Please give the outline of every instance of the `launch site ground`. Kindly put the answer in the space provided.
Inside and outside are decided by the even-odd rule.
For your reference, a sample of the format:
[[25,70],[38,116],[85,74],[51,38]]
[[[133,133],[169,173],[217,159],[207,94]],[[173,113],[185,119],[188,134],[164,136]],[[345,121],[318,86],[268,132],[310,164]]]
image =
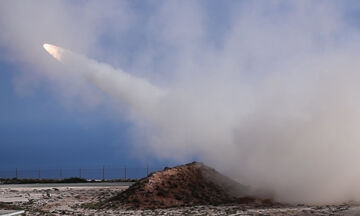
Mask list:
[[316,206],[296,205],[287,205],[268,207],[260,206],[249,206],[245,204],[239,205],[201,206],[182,207],[162,209],[146,210],[131,210],[119,208],[115,209],[102,209],[97,207],[95,203],[101,200],[104,200],[127,188],[126,183],[77,183],[73,184],[40,184],[18,185],[0,185],[0,209],[6,209],[25,210],[25,215],[360,215],[360,205],[348,203],[337,205]]

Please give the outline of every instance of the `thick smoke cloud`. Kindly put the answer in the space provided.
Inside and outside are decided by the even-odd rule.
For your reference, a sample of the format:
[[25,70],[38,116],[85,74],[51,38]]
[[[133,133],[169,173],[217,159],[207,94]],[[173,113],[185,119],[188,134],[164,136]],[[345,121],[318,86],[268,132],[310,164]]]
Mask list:
[[[316,203],[326,203],[360,199],[360,175],[356,168],[360,161],[358,154],[360,150],[360,102],[358,98],[360,64],[357,58],[360,54],[359,31],[346,13],[349,9],[347,5],[326,1],[286,1],[240,2],[223,7],[221,27],[214,24],[210,11],[202,2],[184,2],[166,1],[148,5],[151,10],[139,15],[131,5],[117,5],[117,12],[104,16],[115,7],[107,7],[98,15],[97,3],[86,3],[87,10],[67,3],[53,2],[41,8],[29,4],[26,11],[22,2],[8,2],[0,4],[0,27],[5,34],[0,35],[0,44],[13,52],[13,61],[24,61],[43,71],[38,77],[44,77],[57,85],[62,92],[67,81],[82,83],[72,87],[70,92],[78,92],[84,100],[92,100],[93,90],[83,76],[76,73],[59,72],[60,65],[55,62],[49,62],[49,58],[37,49],[35,57],[29,52],[41,47],[41,43],[48,42],[71,49],[123,69],[134,76],[144,78],[160,88],[166,89],[167,94],[158,101],[156,109],[147,107],[147,102],[141,105],[142,109],[150,112],[135,112],[129,107],[129,113],[137,141],[134,145],[160,158],[170,158],[180,162],[196,157],[259,191],[272,194],[278,201]],[[119,52],[111,52],[100,42],[104,34],[115,35],[126,43],[141,45],[131,47],[132,53],[121,53],[127,49],[119,44]],[[22,19],[19,13],[31,16],[43,11],[59,11],[45,14],[39,20]],[[130,31],[144,36],[137,39],[127,38]],[[66,12],[72,12],[73,18],[80,15],[81,19],[66,18]],[[118,90],[108,92],[117,99]],[[29,28],[30,24],[37,26],[43,24],[43,28]],[[115,29],[106,29],[111,24]]]

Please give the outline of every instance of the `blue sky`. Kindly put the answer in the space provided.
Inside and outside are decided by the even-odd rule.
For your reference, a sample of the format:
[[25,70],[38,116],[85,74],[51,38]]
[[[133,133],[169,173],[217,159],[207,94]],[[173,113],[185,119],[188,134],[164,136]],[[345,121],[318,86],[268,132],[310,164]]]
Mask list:
[[[39,86],[31,95],[23,96],[17,95],[14,89],[13,82],[14,77],[18,73],[18,69],[13,65],[1,61],[1,119],[0,126],[1,152],[0,163],[2,168],[12,168],[16,167],[29,168],[39,167],[48,168],[59,167],[86,166],[95,167],[103,165],[116,165],[121,166],[127,163],[140,165],[125,151],[129,151],[129,138],[127,134],[128,124],[112,120],[111,117],[98,110],[95,117],[93,113],[80,112],[76,112],[66,109],[56,101],[53,94],[45,87]],[[113,149],[121,144],[121,149]]]
[[96,168],[104,166],[121,167],[125,165],[129,167],[144,167],[148,164],[157,168],[171,163],[171,161],[151,158],[140,158],[131,150],[132,139],[129,131],[130,123],[113,118],[111,114],[103,110],[102,106],[89,110],[77,110],[65,107],[56,99],[56,95],[50,91],[46,85],[37,87],[28,95],[20,95],[14,91],[14,80],[19,71],[16,65],[1,61],[0,66],[1,70],[0,77],[1,107],[0,120],[0,139],[1,147],[0,168],[6,169],[20,168],[24,169],[43,168]]
[[[221,65],[228,60],[227,56],[233,56],[229,68],[234,68],[240,64],[236,56],[246,55],[249,61],[244,67],[253,72],[246,75],[258,79],[256,74],[263,74],[262,70],[290,53],[292,45],[305,53],[321,46],[317,43],[312,47],[308,41],[304,41],[305,47],[297,47],[296,40],[289,39],[287,33],[293,37],[293,26],[288,30],[286,18],[291,17],[290,25],[302,23],[299,32],[305,35],[307,29],[322,40],[323,35],[317,35],[318,28],[325,28],[319,32],[336,37],[342,30],[357,31],[359,25],[358,6],[354,1],[347,1],[337,10],[335,1],[330,3],[316,3],[309,1],[304,7],[323,9],[327,12],[321,16],[315,9],[310,13],[317,22],[323,17],[325,21],[308,28],[308,22],[313,22],[299,11],[299,19],[288,15],[298,10],[298,6],[279,1],[251,3],[247,1],[196,1],[187,3],[158,1],[105,1],[104,5],[100,5],[94,1],[55,1],[51,3],[44,1],[25,3],[21,1],[2,1],[0,5],[1,32],[0,45],[0,168],[69,167],[99,167],[103,165],[120,166],[127,164],[131,166],[144,166],[149,163],[158,166],[179,162],[170,156],[166,157],[149,154],[139,156],[134,149],[134,124],[127,118],[122,105],[119,113],[113,112],[114,108],[105,96],[89,87],[71,89],[74,83],[66,83],[67,78],[61,78],[55,73],[63,69],[43,52],[41,45],[45,42],[55,43],[116,67],[120,67],[129,73],[144,77],[160,85],[167,85],[179,80],[186,82],[190,89],[208,89],[208,85],[192,87],[188,74],[193,74],[207,65],[215,64],[210,57],[222,54]],[[283,30],[284,47],[291,48],[270,49],[258,54],[256,44],[269,44],[267,40],[278,39]],[[251,35],[240,32],[248,38],[237,45],[236,25],[255,32]],[[202,157],[203,153],[199,152],[190,153],[180,161],[189,161]],[[267,58],[268,53],[285,50],[278,59]],[[209,59],[196,58],[200,52],[209,53]],[[245,53],[237,53],[238,47],[244,46],[249,51]],[[340,38],[354,37],[346,33],[342,32]],[[277,28],[276,21],[286,26]],[[333,27],[334,20],[342,22]],[[241,23],[242,18],[250,21]],[[332,15],[342,17],[331,19]],[[334,9],[338,14],[331,14]],[[42,16],[44,10],[49,11]]]
[[[30,42],[37,42],[26,47],[10,44],[17,40],[23,42],[23,38],[28,37],[22,33],[16,33],[18,27],[14,23],[6,25],[10,32],[3,28],[3,34],[12,33],[20,37],[10,43],[4,38],[0,47],[0,163],[1,169],[26,168],[56,168],[99,167],[106,166],[121,167],[125,165],[132,167],[144,167],[148,164],[157,167],[175,163],[168,159],[157,159],[148,155],[144,157],[139,157],[132,147],[131,123],[113,117],[114,113],[109,112],[105,105],[97,104],[88,109],[85,105],[76,105],[72,98],[70,103],[75,104],[73,108],[59,98],[59,93],[43,77],[31,74],[39,69],[31,59],[17,54],[22,49],[34,48],[40,50],[42,42],[47,42],[46,37],[42,37],[43,41],[30,40]],[[126,32],[119,31],[127,40],[124,44],[111,29],[111,23],[117,22],[116,16],[106,21],[108,26],[95,39],[96,51],[88,53],[103,61],[109,61],[106,56],[96,54],[98,50],[102,50],[105,54],[111,55],[115,52],[128,53],[122,56],[123,62],[119,63],[116,57],[109,62],[126,67],[123,63],[130,64],[135,54],[139,52],[139,47],[146,43],[147,36],[141,26],[128,28]],[[95,1],[83,1],[74,3],[70,1],[57,1],[52,4],[42,1],[25,4],[20,1],[3,1],[2,6],[4,12],[2,20],[11,20],[15,17],[19,18],[19,24],[23,23],[21,19],[42,12],[38,10],[50,8],[55,11],[62,7],[59,18],[66,17],[68,12],[72,10],[79,11],[86,11],[80,8],[89,4],[97,10]],[[100,12],[100,16],[106,16],[106,9],[116,6],[122,7],[126,4],[124,11],[130,8],[139,23],[147,19],[160,2],[147,3],[140,1],[129,1],[123,2],[109,1],[104,10]],[[25,88],[18,91],[18,80],[25,82]],[[28,73],[41,81],[26,80]],[[25,34],[40,34],[36,30],[25,31]],[[52,15],[47,14],[39,19],[52,19]],[[79,22],[70,27],[80,27],[84,23]],[[38,31],[51,31],[38,26]],[[66,29],[70,23],[65,22],[62,29]],[[9,7],[11,15],[7,16],[5,12]],[[75,32],[70,31],[62,34],[67,35]],[[85,26],[93,24],[85,21]],[[75,37],[74,41],[84,40]],[[213,8],[213,2],[208,5]],[[36,26],[36,21],[30,24]],[[28,9],[26,13],[21,12]]]

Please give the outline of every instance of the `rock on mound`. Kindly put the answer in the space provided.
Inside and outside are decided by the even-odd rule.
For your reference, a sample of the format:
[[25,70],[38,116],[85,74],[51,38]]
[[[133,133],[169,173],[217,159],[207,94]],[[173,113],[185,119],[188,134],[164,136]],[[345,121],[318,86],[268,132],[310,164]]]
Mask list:
[[217,172],[218,171],[197,162],[171,168],[166,168],[162,171],[156,172],[151,174],[147,177],[140,180],[125,191],[108,200],[107,207],[114,207],[120,204],[130,208],[149,209],[196,205],[214,205],[242,201],[250,201],[250,199],[238,198],[245,196],[247,191],[246,187]]

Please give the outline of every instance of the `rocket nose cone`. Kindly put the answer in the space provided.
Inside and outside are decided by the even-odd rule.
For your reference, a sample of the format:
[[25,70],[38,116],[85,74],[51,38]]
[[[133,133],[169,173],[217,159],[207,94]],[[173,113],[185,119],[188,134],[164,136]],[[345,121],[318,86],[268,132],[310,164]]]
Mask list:
[[65,50],[60,47],[57,47],[57,46],[45,43],[44,42],[43,47],[50,55],[51,55],[58,60],[61,61],[62,56],[64,51]]
[[45,43],[44,42],[43,47],[47,52],[49,50],[52,45]]

